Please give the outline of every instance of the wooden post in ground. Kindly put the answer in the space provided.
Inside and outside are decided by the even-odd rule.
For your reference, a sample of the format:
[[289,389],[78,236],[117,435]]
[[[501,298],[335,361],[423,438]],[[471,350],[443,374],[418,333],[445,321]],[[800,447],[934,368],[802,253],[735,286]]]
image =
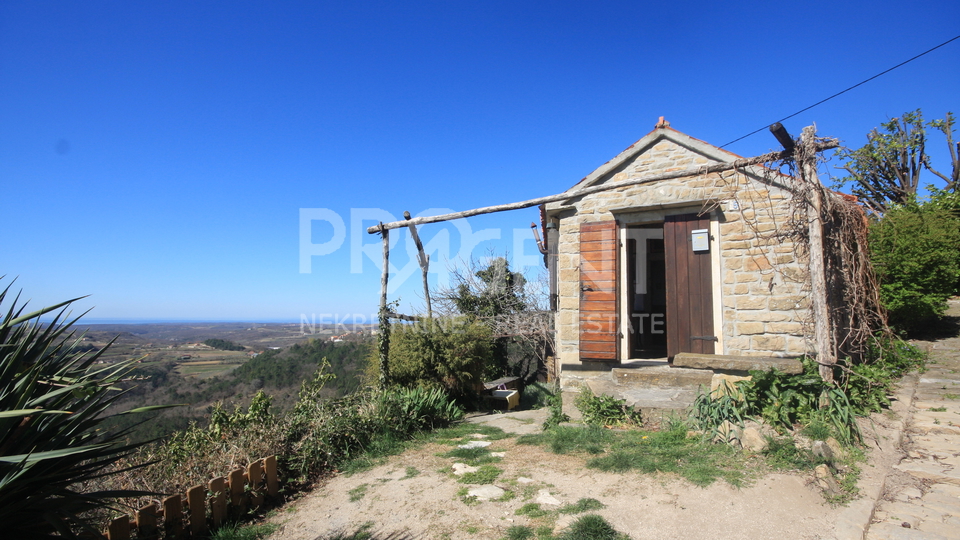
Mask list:
[[166,498],[162,500],[163,514],[164,534],[167,539],[179,540],[183,535],[183,523],[182,500],[180,495],[178,494]]
[[247,468],[247,475],[251,493],[251,507],[256,508],[262,505],[264,500],[262,490],[262,470],[261,461],[257,460],[249,464]]
[[244,472],[243,468],[236,468],[228,474],[228,483],[230,495],[230,503],[234,517],[242,516],[246,510],[245,481]]
[[273,497],[277,497],[279,493],[279,481],[277,469],[277,460],[275,455],[264,458],[264,472],[266,477],[267,491],[268,496]]
[[[428,283],[429,255],[425,254],[424,249],[415,225],[411,224],[409,229],[418,251],[418,262],[422,272],[422,276],[427,315],[428,319],[432,318],[432,311]],[[404,211],[403,215],[406,220],[411,220],[411,215],[409,211]]]
[[137,528],[137,536],[138,540],[154,540],[159,537],[158,530],[158,525],[159,509],[155,503],[150,504],[142,507],[136,511],[135,516]]
[[205,505],[206,491],[204,487],[199,485],[191,487],[187,492],[187,499],[190,515],[190,530],[193,535],[196,536],[207,530]]
[[824,244],[823,239],[823,189],[818,177],[817,168],[817,146],[815,140],[815,126],[808,126],[803,129],[797,154],[797,162],[806,193],[809,246],[809,271],[811,283],[811,300],[815,334],[816,349],[820,375],[823,381],[833,382],[833,367],[838,361],[834,350],[827,293]]
[[211,516],[212,526],[214,530],[220,527],[225,521],[227,517],[226,482],[222,476],[209,481],[208,486],[211,493]]
[[110,521],[108,525],[107,536],[108,540],[129,540],[131,537],[131,531],[130,520],[128,516],[124,515]]
[[389,359],[390,325],[387,301],[387,293],[389,269],[389,230],[383,227],[381,222],[381,228],[383,251],[383,266],[381,280],[381,292],[379,316],[379,323],[378,346],[380,375],[379,380],[379,389],[384,390],[389,384]]

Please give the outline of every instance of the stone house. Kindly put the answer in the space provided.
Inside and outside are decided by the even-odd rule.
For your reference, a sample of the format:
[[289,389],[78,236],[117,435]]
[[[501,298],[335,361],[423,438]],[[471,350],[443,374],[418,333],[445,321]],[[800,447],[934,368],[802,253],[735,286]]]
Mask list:
[[673,129],[661,118],[655,129],[569,189],[570,199],[546,204],[541,210],[548,243],[556,250],[551,266],[551,292],[554,296],[557,366],[563,385],[579,373],[638,364],[663,363],[681,353],[774,359],[799,357],[812,349],[804,331],[810,322],[806,262],[797,258],[786,231],[793,222],[791,177],[761,166],[749,166],[728,171],[645,183],[577,196],[575,192],[589,187],[736,160],[740,157]]

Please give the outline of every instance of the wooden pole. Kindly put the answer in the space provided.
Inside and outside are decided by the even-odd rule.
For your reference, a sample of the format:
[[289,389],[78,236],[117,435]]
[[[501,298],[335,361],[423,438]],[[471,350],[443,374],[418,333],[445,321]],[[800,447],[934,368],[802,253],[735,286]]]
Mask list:
[[[572,193],[568,192],[512,203],[485,207],[464,211],[379,224],[368,228],[367,232],[372,234],[391,229],[453,220],[491,213],[527,208],[547,203],[566,200],[604,191],[665,180],[720,172],[778,160],[792,158],[793,152],[785,151],[773,152],[759,156],[711,165],[689,168],[684,170],[664,173],[618,182],[613,182],[581,189]],[[839,147],[839,142],[834,141],[815,144],[816,152]]]
[[389,231],[381,222],[380,227],[382,235],[383,266],[381,280],[381,294],[379,316],[378,348],[380,373],[379,378],[379,388],[384,391],[389,385],[389,355],[390,333],[390,323],[387,302],[387,293],[389,269]]
[[830,316],[827,294],[822,212],[823,196],[822,186],[819,181],[817,170],[817,146],[815,140],[815,126],[808,126],[803,129],[800,141],[800,147],[797,159],[801,176],[805,184],[807,204],[807,213],[809,244],[809,269],[811,284],[811,297],[817,356],[820,376],[824,381],[833,382],[833,367],[837,361],[833,346],[831,331]]
[[[417,232],[416,226],[410,223],[409,228],[412,237],[418,250],[418,262],[422,272],[422,278],[427,315],[428,319],[432,318],[432,311],[428,283],[429,255],[425,254],[423,246]],[[411,220],[411,215],[408,210],[403,213],[405,220]]]

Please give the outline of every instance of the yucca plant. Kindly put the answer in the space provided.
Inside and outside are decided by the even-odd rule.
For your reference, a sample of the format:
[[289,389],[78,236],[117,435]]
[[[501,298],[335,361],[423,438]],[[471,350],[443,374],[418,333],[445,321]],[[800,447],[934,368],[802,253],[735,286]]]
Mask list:
[[[115,387],[131,372],[132,362],[96,364],[106,348],[89,353],[83,352],[71,327],[79,318],[68,320],[66,309],[75,299],[28,313],[17,296],[7,309],[8,285],[0,294],[0,312],[5,312],[0,327],[0,518],[5,536],[20,538],[54,538],[73,537],[80,532],[97,535],[98,531],[81,516],[86,512],[108,506],[115,497],[144,495],[140,492],[97,491],[85,493],[77,486],[104,476],[107,467],[140,445],[123,443],[126,432],[110,433],[104,429],[109,417],[103,412],[124,393]],[[40,317],[56,311],[51,323],[41,323]],[[123,415],[157,409],[152,407],[127,411]]]

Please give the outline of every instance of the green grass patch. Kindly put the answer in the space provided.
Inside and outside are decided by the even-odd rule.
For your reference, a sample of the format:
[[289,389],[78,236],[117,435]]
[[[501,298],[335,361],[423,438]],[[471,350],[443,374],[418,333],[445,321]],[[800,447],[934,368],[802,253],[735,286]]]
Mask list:
[[482,440],[473,438],[470,436],[477,433],[486,436],[481,439],[491,441],[509,438],[511,435],[498,428],[482,424],[476,424],[461,422],[461,423],[445,428],[423,433],[418,436],[417,441],[451,445],[459,445],[472,440]]
[[502,470],[492,465],[481,465],[477,471],[466,473],[460,476],[458,480],[459,483],[470,484],[491,484],[502,472]]
[[469,495],[469,488],[465,487],[461,487],[457,492],[457,496],[465,505],[470,506],[476,505],[480,502],[476,496]]
[[699,486],[706,486],[721,478],[736,486],[742,485],[746,477],[744,464],[746,457],[726,445],[714,444],[697,437],[687,437],[687,427],[681,422],[664,431],[638,431],[616,432],[596,427],[591,428],[559,427],[540,434],[521,437],[517,444],[536,444],[545,446],[556,454],[577,453],[598,456],[587,460],[587,466],[610,472],[624,472],[634,470],[646,473],[674,473]]
[[945,393],[941,396],[945,398],[945,399],[956,400],[960,399],[960,394],[946,393]]
[[405,476],[400,479],[402,480],[412,478],[420,474],[419,470],[412,466],[407,466],[405,472]]
[[523,435],[517,439],[517,444],[524,444],[545,446],[555,453],[562,454],[581,452],[591,454],[599,454],[604,452],[606,447],[613,443],[617,436],[614,432],[595,426],[589,426],[585,428],[573,427],[563,427],[559,426],[542,433]]
[[345,461],[339,469],[347,476],[368,470],[385,462],[386,458],[400,454],[408,448],[411,443],[402,439],[387,430],[372,438],[366,448],[354,458]]
[[769,464],[774,468],[780,470],[811,470],[826,461],[813,454],[810,450],[798,447],[793,439],[788,437],[769,439],[767,448],[763,452]]
[[932,407],[929,409],[927,409],[931,412],[946,412],[946,407]]
[[527,540],[536,538],[536,534],[531,527],[520,525],[515,525],[508,528],[504,537],[501,538],[504,540]]
[[558,540],[629,540],[629,536],[625,534],[617,532],[605,519],[598,515],[593,514],[589,514],[579,518],[565,531],[555,538]]
[[576,503],[565,505],[558,509],[558,512],[564,514],[577,514],[601,509],[605,507],[605,505],[596,499],[590,498],[581,498]]
[[214,534],[210,536],[210,540],[259,540],[265,538],[274,532],[280,527],[276,524],[263,524],[249,525],[231,524],[217,530]]
[[484,464],[500,462],[502,458],[495,456],[491,456],[489,448],[481,448],[457,448],[448,452],[439,454],[442,457],[453,458],[458,459],[470,465],[475,466]]
[[366,494],[369,484],[362,484],[348,491],[348,493],[350,496],[350,502],[355,502],[361,500]]
[[547,516],[551,514],[549,510],[542,509],[539,503],[527,503],[516,510],[514,515],[524,515],[533,518],[537,518]]

